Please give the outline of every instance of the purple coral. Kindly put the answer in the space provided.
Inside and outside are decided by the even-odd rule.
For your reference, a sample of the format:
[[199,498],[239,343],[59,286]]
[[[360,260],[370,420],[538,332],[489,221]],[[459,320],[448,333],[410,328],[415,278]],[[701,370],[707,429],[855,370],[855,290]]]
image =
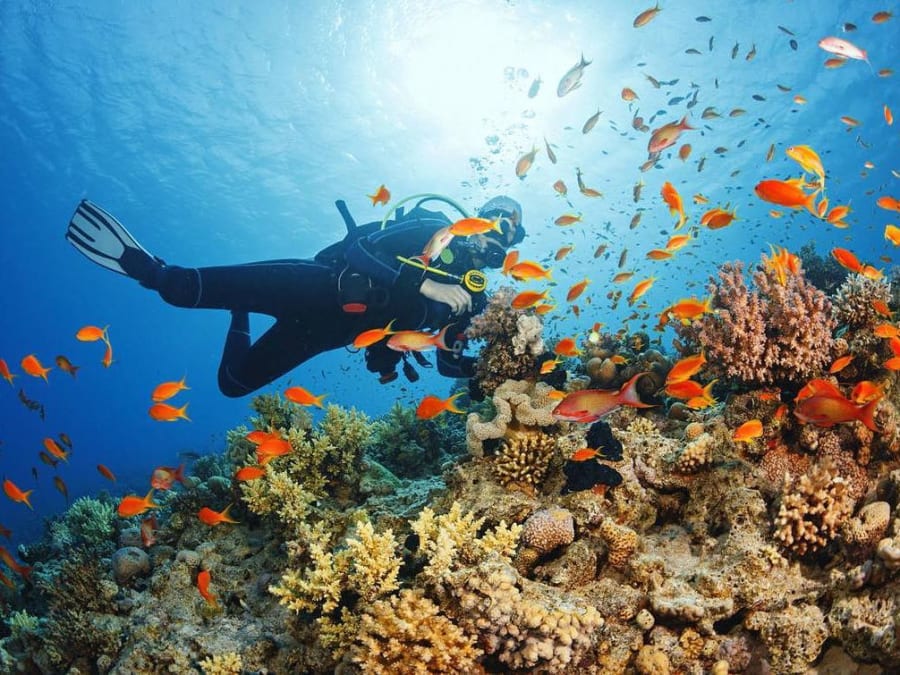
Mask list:
[[797,383],[817,374],[832,359],[833,347],[832,331],[835,326],[830,302],[825,294],[810,283],[800,269],[794,274],[787,274],[782,285],[779,280],[777,271],[764,254],[763,265],[752,274],[753,290],[745,282],[742,262],[726,263],[718,270],[719,282],[711,279],[708,287],[713,296],[714,312],[705,314],[687,326],[677,326],[678,333],[692,343],[691,349],[699,345],[706,353],[709,373],[734,379],[751,386]]

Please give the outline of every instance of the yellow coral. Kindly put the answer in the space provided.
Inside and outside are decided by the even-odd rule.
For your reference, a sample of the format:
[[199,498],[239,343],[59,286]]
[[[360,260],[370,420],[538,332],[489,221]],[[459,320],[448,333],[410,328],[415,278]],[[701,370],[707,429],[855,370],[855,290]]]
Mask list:
[[241,655],[235,652],[230,652],[209,656],[198,663],[203,670],[204,675],[240,675],[243,669],[243,665]]
[[494,459],[493,466],[501,484],[507,487],[517,488],[532,495],[545,477],[552,457],[557,449],[557,438],[534,429],[522,430],[524,431],[509,432]]
[[686,444],[675,462],[673,469],[676,473],[685,474],[694,473],[709,465],[712,459],[713,441],[713,436],[708,433],[702,433],[695,439]]
[[476,659],[482,654],[471,636],[466,636],[460,628],[439,612],[439,608],[419,590],[403,590],[399,595],[374,603],[362,616],[357,640],[350,650],[350,657],[366,673],[389,675],[395,673],[476,673],[483,672]]
[[608,549],[607,560],[612,567],[624,567],[630,558],[637,549],[639,540],[636,532],[630,528],[616,523],[611,518],[605,518],[600,526],[599,533],[607,545]]

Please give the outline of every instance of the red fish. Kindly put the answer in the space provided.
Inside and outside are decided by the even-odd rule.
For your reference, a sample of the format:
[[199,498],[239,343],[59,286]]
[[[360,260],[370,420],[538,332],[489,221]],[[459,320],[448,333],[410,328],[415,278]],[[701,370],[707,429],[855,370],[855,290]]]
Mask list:
[[840,423],[858,420],[875,433],[880,431],[874,420],[875,411],[880,399],[876,399],[864,404],[857,404],[842,396],[826,395],[814,395],[800,401],[795,407],[794,414],[802,423],[812,423],[818,426],[827,427]]
[[428,395],[421,401],[416,410],[416,417],[420,419],[431,419],[445,412],[449,412],[461,414],[465,412],[456,407],[455,401],[466,392],[458,392],[445,400],[433,395]]
[[600,453],[596,449],[585,447],[574,452],[569,458],[570,461],[580,462],[588,460],[598,456]]
[[198,573],[197,580],[197,587],[200,594],[209,605],[214,607],[218,606],[216,598],[209,590],[209,584],[211,580],[211,576],[209,570],[203,570]]
[[324,408],[323,400],[327,395],[327,393],[316,396],[304,388],[296,385],[285,390],[284,395],[286,399],[299,405],[308,406],[313,405],[320,408]]
[[185,486],[187,485],[184,473],[184,464],[180,464],[177,468],[162,466],[155,468],[151,476],[150,483],[153,488],[163,490],[170,490],[176,481]]
[[14,386],[13,382],[13,378],[17,377],[17,375],[11,373],[7,363],[4,359],[0,359],[0,374],[4,379],[8,381],[11,386]]
[[791,182],[778,180],[762,180],[755,186],[754,191],[763,200],[793,209],[807,208],[812,214],[817,215],[815,205],[816,192],[807,194],[797,185]]
[[265,475],[266,471],[264,467],[250,466],[245,466],[235,472],[234,478],[239,481],[249,481],[258,479]]
[[120,517],[129,517],[141,514],[152,508],[159,508],[159,505],[152,501],[153,488],[143,498],[136,495],[129,495],[123,498],[118,505],[117,512]]
[[217,512],[207,507],[202,507],[197,513],[199,520],[210,527],[215,526],[221,523],[229,523],[236,524],[239,522],[232,519],[228,513],[231,505],[225,507],[221,512]]
[[576,391],[569,394],[555,407],[552,414],[556,419],[586,423],[593,422],[623,405],[638,408],[654,407],[641,401],[636,389],[637,381],[647,372],[642,372],[635,375],[617,391],[613,390],[589,389]]
[[32,490],[23,491],[10,480],[6,478],[3,483],[3,489],[8,498],[15,502],[27,504],[26,505],[29,509],[34,510],[29,500]]

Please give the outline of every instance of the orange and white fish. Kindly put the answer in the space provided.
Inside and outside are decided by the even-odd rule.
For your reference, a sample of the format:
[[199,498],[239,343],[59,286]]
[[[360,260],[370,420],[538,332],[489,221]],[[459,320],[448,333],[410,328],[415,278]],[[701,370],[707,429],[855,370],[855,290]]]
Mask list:
[[371,195],[367,195],[372,201],[373,207],[379,203],[385,205],[389,202],[391,195],[390,191],[383,184]]
[[763,430],[762,422],[758,419],[753,419],[744,423],[734,430],[732,435],[732,439],[737,442],[750,442],[754,439],[762,436]]
[[34,354],[29,354],[21,360],[20,364],[24,372],[30,376],[43,378],[48,383],[47,374],[53,368],[49,367],[45,368]]
[[695,129],[687,123],[687,114],[678,123],[669,123],[653,131],[650,139],[648,143],[648,152],[653,155],[675,144],[683,131],[691,130]]
[[441,228],[435,232],[426,244],[421,254],[417,257],[425,266],[429,265],[431,261],[438,258],[452,241],[455,235],[451,231],[452,225],[448,225]]
[[174,396],[178,393],[189,388],[186,384],[186,375],[179,381],[167,381],[156,386],[153,391],[151,397],[154,402],[163,402]]
[[562,196],[567,196],[567,186],[563,180],[559,179],[553,183],[553,188],[556,192]]
[[12,386],[14,386],[13,379],[18,375],[11,373],[11,372],[7,363],[4,359],[0,359],[0,375]]
[[445,351],[449,351],[450,349],[446,342],[446,335],[449,325],[444,327],[436,333],[431,333],[426,331],[406,330],[396,332],[389,338],[386,344],[391,349],[397,351],[415,351],[419,352],[435,348]]
[[117,508],[118,517],[131,517],[143,513],[152,508],[159,508],[159,505],[153,502],[153,489],[151,488],[149,492],[143,498],[136,495],[128,495],[121,500]]
[[30,509],[34,510],[30,502],[30,496],[33,492],[33,489],[25,491],[23,491],[14,483],[10,479],[5,479],[3,483],[3,489],[8,498],[14,502],[23,503]]
[[303,387],[297,386],[288,388],[284,392],[284,397],[288,400],[299,405],[306,406],[315,406],[320,408],[324,408],[323,401],[328,394],[314,395]]
[[553,417],[560,420],[586,423],[592,423],[621,406],[640,408],[654,407],[641,401],[636,388],[637,382],[647,372],[641,372],[635,375],[618,390],[585,389],[569,393],[552,411]]
[[661,189],[661,195],[666,204],[668,205],[670,214],[679,216],[679,220],[675,230],[679,229],[686,223],[686,216],[684,210],[683,201],[678,191],[670,182],[665,181]]
[[102,328],[92,325],[85,325],[76,332],[76,337],[79,341],[90,342],[101,340],[107,340],[107,333],[108,325]]
[[364,331],[355,337],[352,343],[353,347],[359,349],[366,348],[393,334],[392,326],[397,319],[393,319],[384,327],[371,329]]
[[156,403],[149,408],[148,413],[150,417],[157,421],[174,422],[179,419],[190,420],[186,413],[188,404],[178,408],[165,403]]
[[221,512],[217,512],[208,507],[204,507],[200,508],[197,515],[199,520],[210,527],[223,523],[228,523],[237,524],[238,522],[230,517],[228,512],[231,506],[232,505],[228,505]]
[[830,36],[822,39],[817,43],[819,47],[828,52],[847,58],[868,61],[866,51],[847,41],[841,38]]
[[419,419],[431,419],[445,412],[464,414],[465,411],[458,408],[455,404],[456,400],[466,392],[460,391],[446,399],[442,399],[433,395],[428,395],[424,397],[417,407],[415,416]]
[[198,573],[197,580],[197,589],[203,599],[212,607],[218,607],[216,596],[209,591],[209,585],[211,580],[211,576],[209,570],[202,570]]
[[583,73],[585,68],[593,62],[587,61],[582,54],[578,63],[569,69],[560,80],[557,89],[557,93],[558,97],[562,97],[569,93],[580,86]]
[[152,488],[156,489],[165,490],[170,490],[176,481],[186,486],[187,485],[184,473],[184,463],[175,468],[164,466],[159,466],[155,468],[151,475],[150,483]]

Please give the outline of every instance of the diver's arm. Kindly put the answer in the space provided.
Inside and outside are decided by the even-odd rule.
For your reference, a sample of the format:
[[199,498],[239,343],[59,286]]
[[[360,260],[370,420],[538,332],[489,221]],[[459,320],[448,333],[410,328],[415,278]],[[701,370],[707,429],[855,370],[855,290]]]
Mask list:
[[463,312],[472,312],[472,296],[460,285],[456,283],[449,284],[445,283],[441,283],[428,278],[425,278],[421,283],[419,290],[422,295],[436,302],[447,304],[450,308],[453,314],[459,315]]
[[358,238],[347,250],[346,259],[352,269],[367,276],[379,285],[391,288],[397,286],[418,289],[426,274],[420,269],[397,260],[397,256],[410,257],[418,254],[432,234],[431,228],[424,229],[419,223],[412,222],[407,224],[398,224],[365,237]]

